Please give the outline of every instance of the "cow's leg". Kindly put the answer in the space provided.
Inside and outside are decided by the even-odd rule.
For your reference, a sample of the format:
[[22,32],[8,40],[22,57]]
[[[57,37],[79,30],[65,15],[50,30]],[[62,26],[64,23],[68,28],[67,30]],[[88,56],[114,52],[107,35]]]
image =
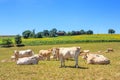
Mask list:
[[76,60],[75,65],[75,67],[78,68],[79,67],[78,64],[78,57],[75,57],[75,62]]
[[65,67],[65,59],[63,59],[63,67]]
[[60,68],[62,68],[64,65],[64,60],[61,56],[60,59],[61,64]]
[[50,56],[49,57],[48,55],[47,60],[50,61]]

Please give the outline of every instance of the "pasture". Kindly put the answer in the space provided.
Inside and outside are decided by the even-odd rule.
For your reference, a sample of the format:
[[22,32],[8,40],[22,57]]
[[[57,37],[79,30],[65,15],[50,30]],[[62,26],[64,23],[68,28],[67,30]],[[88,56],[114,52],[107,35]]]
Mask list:
[[[92,35],[81,35],[69,36],[65,36],[51,37],[37,38],[30,38],[26,39],[22,38],[22,43],[26,45],[27,46],[34,46],[38,45],[36,46],[43,45],[48,45],[63,44],[68,44],[81,43],[96,42],[120,42],[120,34],[94,34]],[[12,40],[13,44],[15,44],[14,37],[0,37],[0,44],[2,44],[2,39],[8,38]]]
[[39,61],[39,64],[37,65],[16,65],[15,62],[8,62],[10,61],[4,62],[5,63],[0,62],[0,80],[119,80],[120,78],[120,43],[118,42],[105,42],[103,43],[88,43],[66,44],[52,45],[48,45],[32,46],[18,47],[4,48],[0,48],[0,61],[2,60],[6,60],[10,59],[10,56],[13,55],[13,51],[17,49],[17,50],[30,49],[31,49],[37,54],[40,49],[48,49],[54,47],[66,47],[75,46],[79,46],[83,49],[88,49],[92,52],[96,52],[100,50],[100,51],[104,52],[106,49],[110,47],[114,49],[114,52],[108,53],[100,53],[107,57],[111,60],[111,64],[105,65],[96,65],[86,64],[86,61],[81,58],[81,55],[79,58],[79,64],[80,68],[74,68],[74,61],[72,60],[67,60],[66,63],[66,68],[59,68],[60,64],[60,61],[50,60],[52,61]]

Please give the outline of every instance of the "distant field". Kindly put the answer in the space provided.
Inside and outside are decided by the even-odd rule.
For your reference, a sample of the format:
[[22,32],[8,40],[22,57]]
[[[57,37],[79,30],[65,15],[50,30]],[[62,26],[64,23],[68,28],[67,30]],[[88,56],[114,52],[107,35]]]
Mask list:
[[[62,36],[51,38],[36,38],[22,39],[23,43],[23,44],[31,46],[40,45],[49,45],[53,44],[51,45],[58,44],[64,44],[77,43],[81,43],[96,42],[120,42],[120,34],[95,34],[93,35],[85,35],[71,36]],[[1,37],[0,40],[0,45],[2,43],[2,39],[7,37]],[[8,37],[10,38],[11,38],[13,42],[14,42],[14,37]]]
[[83,68],[77,68],[79,69],[73,68],[74,64],[74,61],[69,61],[71,60],[66,61],[66,68],[59,68],[60,64],[60,62],[58,61],[53,61],[55,60],[49,61],[40,61],[38,65],[16,65],[15,62],[6,62],[4,63],[0,62],[0,80],[119,80],[120,78],[120,42],[105,42],[103,43],[88,43],[66,44],[52,45],[48,45],[32,46],[18,47],[4,48],[0,48],[0,61],[4,59],[10,59],[10,56],[13,55],[13,51],[17,49],[17,50],[30,49],[31,49],[37,54],[40,49],[48,49],[54,47],[66,47],[75,46],[79,46],[83,49],[88,49],[92,52],[96,52],[100,50],[103,52],[109,47],[111,47],[115,50],[114,51],[113,53],[100,53],[107,57],[111,60],[111,64],[107,65],[89,65],[85,63],[87,62],[80,57],[79,58],[79,66]]
[[46,45],[51,44],[63,44],[78,43],[82,43],[86,42],[84,43],[89,42],[120,42],[120,34],[96,34],[92,35],[85,35],[71,36],[61,36],[53,38],[46,38],[32,39],[23,39],[23,43],[26,45],[45,45],[48,44]]

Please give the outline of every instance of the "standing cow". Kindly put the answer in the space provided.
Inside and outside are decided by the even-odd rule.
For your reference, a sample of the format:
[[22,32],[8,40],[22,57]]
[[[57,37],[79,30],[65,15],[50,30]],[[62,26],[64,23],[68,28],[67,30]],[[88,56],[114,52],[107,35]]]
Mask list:
[[39,51],[39,55],[42,55],[44,58],[45,60],[47,57],[47,60],[50,60],[51,50],[51,49],[47,50],[41,50]]
[[75,67],[78,68],[79,67],[78,64],[78,59],[80,52],[80,47],[70,47],[68,48],[53,48],[52,52],[54,56],[59,56],[60,61],[61,63],[61,67],[65,67],[65,59],[72,58],[74,58],[76,63],[75,62]]

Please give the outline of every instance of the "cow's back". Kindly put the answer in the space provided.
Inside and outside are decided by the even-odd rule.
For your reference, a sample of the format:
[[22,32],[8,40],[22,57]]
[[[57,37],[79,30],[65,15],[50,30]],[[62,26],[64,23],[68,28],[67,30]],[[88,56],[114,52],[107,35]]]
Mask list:
[[72,47],[68,48],[59,48],[59,55],[65,56],[63,57],[65,58],[71,58],[75,56],[79,55],[80,51],[80,48],[75,47]]
[[19,57],[29,57],[35,54],[33,52],[32,50],[22,50],[20,51],[19,52]]

